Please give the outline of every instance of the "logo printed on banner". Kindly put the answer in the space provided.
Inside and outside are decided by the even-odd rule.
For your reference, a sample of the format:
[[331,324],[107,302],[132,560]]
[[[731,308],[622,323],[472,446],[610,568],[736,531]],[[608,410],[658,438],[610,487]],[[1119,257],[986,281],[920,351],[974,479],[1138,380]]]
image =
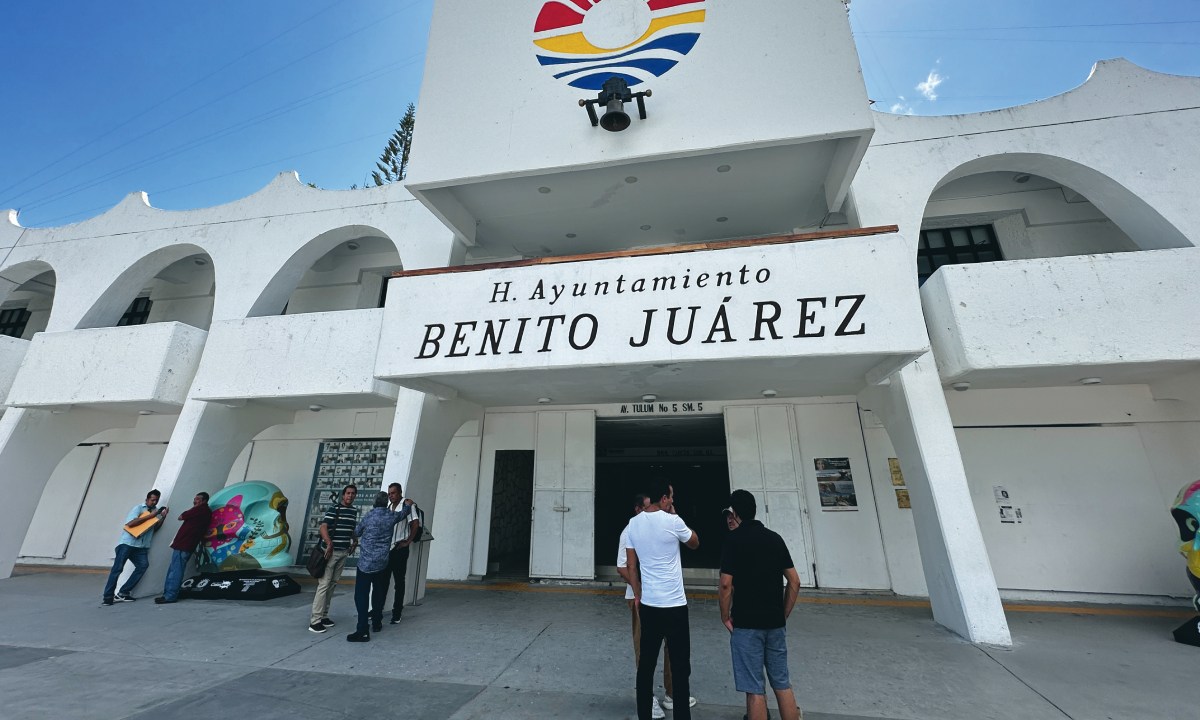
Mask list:
[[631,87],[665,74],[696,46],[706,14],[706,0],[549,0],[542,7],[535,22],[534,37],[538,61],[557,78],[566,81],[570,86],[587,90],[600,90],[604,81],[613,76],[621,77]]

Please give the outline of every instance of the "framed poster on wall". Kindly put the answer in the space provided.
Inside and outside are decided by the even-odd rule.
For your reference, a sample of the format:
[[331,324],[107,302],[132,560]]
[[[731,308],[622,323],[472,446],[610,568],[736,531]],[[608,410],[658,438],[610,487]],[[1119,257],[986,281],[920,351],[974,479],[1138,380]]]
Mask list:
[[822,511],[858,511],[858,503],[849,458],[816,458],[814,462]]
[[[381,487],[389,439],[371,439],[329,440],[321,442],[318,454],[297,557],[304,557],[310,548],[320,541],[319,527],[321,519],[328,508],[339,500],[339,495],[343,487],[352,483],[358,487],[358,493],[354,503],[362,516],[372,508],[374,495]],[[356,566],[356,558],[350,557],[346,563],[352,567]]]

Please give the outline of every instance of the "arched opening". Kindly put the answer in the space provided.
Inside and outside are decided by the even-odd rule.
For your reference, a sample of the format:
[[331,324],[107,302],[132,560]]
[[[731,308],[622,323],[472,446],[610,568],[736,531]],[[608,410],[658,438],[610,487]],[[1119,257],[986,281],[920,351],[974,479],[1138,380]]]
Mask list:
[[100,297],[79,323],[79,328],[90,328],[135,325],[162,322],[178,322],[206,330],[211,323],[215,293],[215,271],[212,260],[206,251],[194,245],[182,244],[160,249],[140,259],[119,276]]
[[382,307],[386,291],[386,281],[392,271],[402,268],[399,253],[393,241],[382,231],[368,226],[346,226],[322,234],[312,239],[290,257],[272,279],[249,313],[250,317],[366,309]]
[[923,215],[918,253],[918,276],[922,282],[941,265],[1111,253],[1190,246],[1190,242],[1146,202],[1105,174],[1067,160],[1041,154],[991,156],[968,162],[946,175],[930,196]]
[[47,327],[53,304],[56,282],[55,273],[49,265],[40,261],[31,261],[6,268],[0,275],[0,336],[4,336],[27,340]]

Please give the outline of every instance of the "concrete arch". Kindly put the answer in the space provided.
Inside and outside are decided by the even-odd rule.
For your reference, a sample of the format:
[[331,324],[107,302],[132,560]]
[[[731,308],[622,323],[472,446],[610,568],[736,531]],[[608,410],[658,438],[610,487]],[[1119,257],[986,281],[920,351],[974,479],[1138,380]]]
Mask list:
[[246,317],[259,317],[279,314],[309,268],[327,253],[341,243],[365,237],[376,237],[385,239],[400,253],[394,239],[380,229],[365,225],[347,225],[330,230],[314,237],[294,252],[281,266],[268,282],[249,309]]
[[161,271],[176,262],[192,255],[202,255],[212,262],[212,258],[206,249],[193,244],[182,243],[162,247],[140,258],[120,273],[96,299],[75,325],[77,329],[115,326],[130,303],[142,289]]
[[37,276],[48,272],[55,273],[54,268],[47,262],[40,260],[31,260],[17,263],[13,265],[0,269],[0,303],[4,302],[12,292],[25,283]]
[[946,174],[930,191],[930,196],[950,182],[972,175],[990,172],[1028,173],[1051,179],[1083,195],[1127,235],[1142,250],[1190,247],[1194,244],[1176,227],[1147,202],[1111,177],[1089,166],[1061,157],[1040,153],[1004,153],[977,158],[963,163]]

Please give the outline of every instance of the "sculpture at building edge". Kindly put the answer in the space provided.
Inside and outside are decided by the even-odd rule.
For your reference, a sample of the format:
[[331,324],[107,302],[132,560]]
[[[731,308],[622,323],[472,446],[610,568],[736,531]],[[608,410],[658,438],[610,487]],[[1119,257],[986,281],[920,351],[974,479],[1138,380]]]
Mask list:
[[[1200,479],[1184,487],[1177,496],[1171,508],[1171,513],[1178,526],[1181,543],[1179,549],[1187,561],[1186,573],[1195,593],[1192,600],[1195,611],[1200,612],[1200,531]],[[1186,622],[1174,631],[1174,637],[1178,642],[1200,646],[1200,615]]]

